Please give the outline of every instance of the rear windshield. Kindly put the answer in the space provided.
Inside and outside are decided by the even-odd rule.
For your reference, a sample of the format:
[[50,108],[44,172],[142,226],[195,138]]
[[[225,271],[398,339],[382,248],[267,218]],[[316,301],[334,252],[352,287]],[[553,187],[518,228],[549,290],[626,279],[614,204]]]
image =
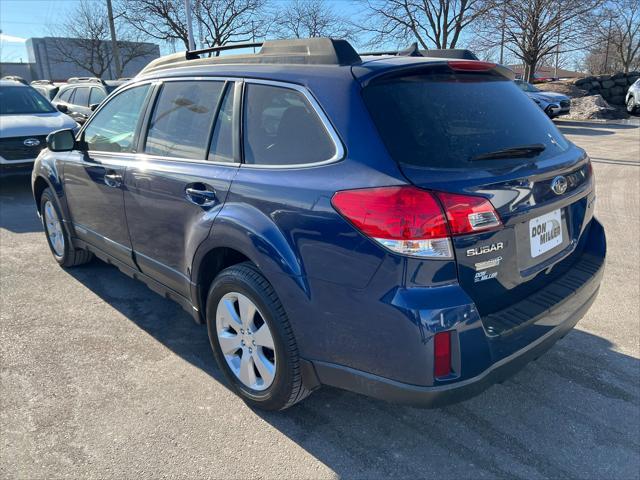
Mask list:
[[56,111],[49,102],[39,93],[30,87],[22,86],[2,86],[0,89],[0,115],[25,114],[51,113]]
[[433,168],[465,168],[494,166],[498,163],[531,161],[526,158],[507,158],[484,160],[473,160],[478,156],[499,150],[541,143],[547,148],[535,158],[540,159],[556,155],[570,146],[540,108],[516,86],[514,82],[498,75],[486,73],[454,73],[447,69],[441,69],[434,73],[379,80],[363,89],[364,100],[383,139],[392,156],[400,163]]

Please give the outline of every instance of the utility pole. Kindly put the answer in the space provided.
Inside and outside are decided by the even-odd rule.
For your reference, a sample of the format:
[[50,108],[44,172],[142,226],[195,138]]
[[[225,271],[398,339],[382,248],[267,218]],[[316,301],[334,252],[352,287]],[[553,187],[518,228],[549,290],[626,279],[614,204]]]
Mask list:
[[608,67],[608,58],[609,54],[610,42],[612,23],[612,13],[613,12],[609,11],[609,24],[607,38],[605,56],[603,69],[602,73],[607,73]]
[[192,24],[191,9],[191,4],[190,0],[184,0],[186,15],[187,28],[188,38],[189,50],[195,50],[195,44],[193,34]]
[[504,45],[505,41],[506,15],[506,7],[503,3],[502,12],[501,37],[500,54],[500,59],[499,63],[502,64],[504,63]]
[[119,52],[119,49],[117,41],[114,20],[112,5],[112,0],[106,0],[109,26],[111,38],[113,57],[115,68],[116,78],[122,77],[122,71]]
[[555,58],[555,67],[554,76],[555,78],[559,78],[558,72],[559,66],[559,55],[560,35],[560,24],[558,24],[557,35],[556,53]]

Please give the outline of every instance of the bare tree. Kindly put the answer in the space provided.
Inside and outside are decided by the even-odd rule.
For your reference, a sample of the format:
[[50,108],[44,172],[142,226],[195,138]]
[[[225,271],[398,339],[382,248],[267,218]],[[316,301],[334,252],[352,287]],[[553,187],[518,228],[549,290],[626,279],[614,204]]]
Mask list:
[[402,42],[417,41],[421,48],[455,48],[459,42],[462,31],[489,11],[494,4],[494,0],[362,0],[366,8],[364,13],[368,17],[361,28],[363,32],[372,34],[370,44],[376,44],[389,41]]
[[[86,0],[81,0],[79,4],[73,8],[73,15],[69,15],[63,25],[51,28],[54,35],[52,60],[59,63],[66,62],[76,65],[96,77],[101,78],[110,72],[113,61],[113,52],[107,14],[104,5],[93,3]],[[140,42],[127,31],[121,28],[118,32],[118,46],[120,51],[122,71],[132,61],[138,58],[154,54],[156,46]]]
[[327,37],[347,39],[354,38],[354,29],[350,23],[345,20],[344,16],[338,14],[326,0],[294,0],[278,8],[273,12],[273,17],[271,30],[277,38],[298,38]]
[[611,0],[604,11],[596,17],[592,25],[597,47],[594,53],[602,51],[601,45],[605,44],[607,46],[604,51],[603,72],[620,69],[627,73],[633,68],[640,64],[640,2],[636,0]]
[[265,25],[265,19],[263,15],[265,6],[265,0],[196,0],[194,4],[194,16],[202,33],[202,41],[209,46],[221,46],[231,42],[245,42],[252,41],[261,36]]
[[182,42],[188,50],[188,38],[184,0],[121,0],[119,4],[120,15],[134,28],[148,36],[169,43]]
[[499,45],[504,38],[504,47],[524,64],[524,78],[530,82],[533,78],[537,67],[549,57],[555,55],[559,58],[563,54],[583,48],[588,34],[588,27],[591,23],[588,19],[604,0],[503,0],[501,4],[491,11],[483,20],[476,32],[486,40],[488,45]]

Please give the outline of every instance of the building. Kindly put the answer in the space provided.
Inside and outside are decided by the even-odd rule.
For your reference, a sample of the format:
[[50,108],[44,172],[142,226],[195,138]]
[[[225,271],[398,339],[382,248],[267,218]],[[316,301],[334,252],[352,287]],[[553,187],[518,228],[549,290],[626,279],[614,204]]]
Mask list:
[[[0,75],[18,75],[29,81],[33,80],[46,79],[56,81],[65,81],[71,77],[99,76],[105,80],[117,78],[113,57],[111,41],[94,41],[87,39],[83,39],[56,37],[45,37],[41,38],[29,38],[26,43],[29,63],[6,63],[0,64]],[[159,46],[151,43],[118,41],[121,62],[124,66],[121,77],[133,77],[152,60],[160,56]]]
[[[555,67],[551,66],[538,66],[535,73],[536,77],[556,77]],[[566,79],[584,77],[585,75],[584,73],[567,70],[559,68],[557,74],[558,78]],[[513,71],[517,75],[522,75],[524,71],[524,66],[520,64],[521,65],[507,65],[507,67]]]

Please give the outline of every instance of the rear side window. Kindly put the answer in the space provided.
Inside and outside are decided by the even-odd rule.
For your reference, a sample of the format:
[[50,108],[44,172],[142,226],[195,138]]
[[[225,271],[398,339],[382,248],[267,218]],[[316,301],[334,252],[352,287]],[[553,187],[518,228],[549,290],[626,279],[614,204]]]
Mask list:
[[234,162],[233,151],[233,107],[235,92],[234,84],[230,84],[217,116],[208,157],[208,160],[218,162]]
[[149,126],[145,149],[146,153],[162,156],[170,156],[191,159],[204,160],[207,156],[209,138],[217,105],[225,83],[217,81],[180,81],[178,82],[166,82],[163,86],[153,112]]
[[[441,70],[437,73],[396,78],[369,85],[363,91],[364,99],[383,140],[392,156],[398,162],[418,166],[438,168],[460,168],[479,167],[513,160],[472,160],[479,155],[524,145],[543,144],[546,148],[536,159],[552,156],[568,149],[568,144],[542,110],[511,81],[497,75],[476,73],[445,73]],[[532,160],[519,158],[519,162]]]
[[102,102],[106,97],[106,95],[105,91],[99,88],[92,88],[90,94],[89,105],[98,104]]
[[81,106],[89,106],[89,96],[90,88],[86,87],[77,88],[74,98],[73,104]]
[[123,91],[111,99],[92,117],[84,131],[84,138],[90,151],[123,152],[132,152],[134,148],[135,133],[150,85],[143,85]]
[[314,109],[302,93],[292,89],[260,84],[247,84],[244,103],[244,159],[246,164],[281,165],[315,163],[331,159],[336,154],[336,147]]

